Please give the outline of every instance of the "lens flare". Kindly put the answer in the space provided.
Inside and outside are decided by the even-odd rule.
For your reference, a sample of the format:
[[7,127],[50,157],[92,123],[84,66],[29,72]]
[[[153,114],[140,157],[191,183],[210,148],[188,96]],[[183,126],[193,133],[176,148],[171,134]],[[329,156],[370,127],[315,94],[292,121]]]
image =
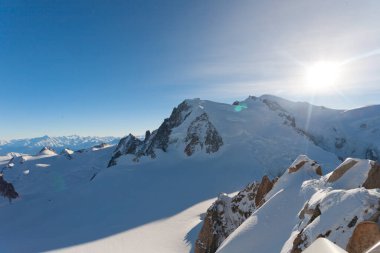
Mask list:
[[316,92],[326,92],[332,89],[336,85],[340,75],[340,64],[332,62],[326,62],[320,61],[322,62],[317,62],[307,68],[306,77],[306,89]]
[[246,104],[239,104],[235,106],[234,109],[236,112],[239,112],[243,110],[248,108]]

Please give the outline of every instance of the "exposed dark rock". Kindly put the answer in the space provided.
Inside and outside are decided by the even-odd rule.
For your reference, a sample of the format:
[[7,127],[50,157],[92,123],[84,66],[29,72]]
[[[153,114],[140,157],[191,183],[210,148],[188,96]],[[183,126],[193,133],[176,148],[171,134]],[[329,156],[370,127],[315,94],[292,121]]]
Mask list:
[[123,155],[132,154],[136,154],[137,147],[143,142],[131,134],[129,134],[129,135],[121,139],[118,145],[115,150],[111,159],[109,162],[108,167],[110,167],[116,165],[116,159]]
[[376,162],[371,162],[371,168],[368,173],[368,175],[366,180],[363,184],[363,188],[364,187],[367,189],[371,189],[380,188],[380,164]]
[[310,219],[308,223],[309,224],[311,224],[317,217],[321,215],[320,204],[317,204],[315,208],[316,209],[313,209],[311,218]]
[[296,172],[308,161],[300,161],[299,163],[294,166],[289,168],[288,170],[289,174],[292,173]]
[[259,185],[255,198],[255,205],[258,207],[262,205],[265,201],[264,197],[273,187],[274,183],[265,175],[262,179],[261,183]]
[[358,218],[359,217],[355,216],[354,217],[349,223],[347,226],[350,228],[355,226],[358,220]]
[[17,192],[15,191],[14,186],[10,183],[9,183],[3,179],[3,175],[0,175],[0,193],[3,197],[8,198],[9,201],[11,202],[11,201],[19,196]]
[[359,223],[356,227],[347,245],[346,250],[350,253],[363,253],[365,252],[378,242],[380,241],[380,232],[379,225],[374,222],[369,221],[366,221]]
[[240,104],[240,102],[238,101],[234,101],[232,105],[234,105],[235,106]]
[[[309,208],[309,205],[307,204],[306,203],[302,211],[300,212],[299,217],[300,219],[304,219],[306,214],[311,216],[307,224],[308,225],[312,223],[317,217],[321,215],[320,204],[317,204],[315,208]],[[293,242],[293,246],[291,251],[289,252],[294,253],[301,253],[303,248],[307,247],[309,245],[306,245],[307,241],[308,241],[306,235],[302,232],[305,232],[303,228],[296,237]],[[330,235],[331,231],[331,229],[324,234],[319,235],[319,237],[326,237]]]
[[185,121],[187,117],[191,114],[190,107],[185,100],[175,108],[173,110],[169,118],[166,118],[159,128],[151,133],[150,131],[146,131],[144,140],[142,141],[130,134],[130,135],[121,139],[108,165],[108,167],[115,165],[117,160],[120,156],[130,154],[134,155],[133,161],[138,161],[140,157],[145,156],[149,156],[152,158],[156,157],[155,149],[159,149],[166,152],[169,144],[169,138],[173,128],[177,127]]
[[147,141],[151,135],[151,133],[148,129],[145,134],[144,142],[145,141]]
[[330,176],[327,181],[327,182],[331,183],[336,181],[341,177],[350,169],[356,164],[357,164],[357,162],[356,160],[352,160],[348,162],[339,166],[334,171]]
[[300,231],[300,232],[296,237],[293,242],[293,246],[290,252],[291,253],[301,253],[302,251],[301,247],[305,242],[306,241],[307,241],[305,236],[302,232],[304,231]]
[[[302,252],[302,248],[304,248],[309,245],[304,244],[308,241],[303,229],[302,229],[296,237],[293,242],[293,246],[290,252],[291,253],[300,253]],[[320,212],[319,204],[314,208],[316,209],[310,209],[308,208],[308,204],[306,204],[304,208],[301,212],[299,216],[302,220],[305,216],[305,214],[311,214],[311,217],[308,223],[308,225],[314,221],[317,217],[321,215],[321,210]],[[317,237],[328,237],[332,230],[328,230],[323,236],[322,234]]]
[[330,230],[329,229],[326,233],[318,235],[317,238],[326,238],[330,235],[332,231]]
[[218,151],[223,144],[222,138],[212,123],[210,122],[207,114],[203,113],[194,120],[190,125],[187,132],[187,136],[185,140],[186,144],[187,144],[184,151],[190,157],[195,151],[198,146],[201,149],[205,149],[207,153],[213,153]]
[[166,153],[169,141],[170,134],[173,128],[178,127],[191,113],[189,105],[184,100],[178,107],[174,108],[170,117],[164,120],[164,121],[158,129],[155,135],[151,140],[146,149],[145,154],[155,158],[156,156],[154,149],[160,149]]
[[229,197],[225,194],[221,194],[218,198],[208,210],[201,230],[195,245],[195,253],[214,253],[224,240],[239,226],[263,203],[265,195],[272,189],[274,181],[270,181],[268,177],[264,176],[261,183],[254,183],[250,184],[243,190],[233,197]]

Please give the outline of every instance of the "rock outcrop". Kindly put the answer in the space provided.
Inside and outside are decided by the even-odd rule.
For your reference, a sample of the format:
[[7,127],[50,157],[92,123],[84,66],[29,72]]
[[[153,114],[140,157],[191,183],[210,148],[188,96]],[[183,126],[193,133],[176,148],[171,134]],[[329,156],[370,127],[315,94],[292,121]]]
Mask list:
[[6,199],[7,197],[10,202],[13,200],[11,199],[15,199],[19,196],[18,194],[15,190],[13,185],[4,180],[3,175],[0,175],[0,192],[1,196],[5,197]]
[[226,238],[239,226],[260,206],[265,202],[264,197],[273,187],[275,180],[271,181],[267,176],[264,176],[260,183],[253,183],[248,185],[245,189],[241,191],[234,197],[230,197],[225,194],[221,194],[218,198],[208,210],[201,230],[196,241],[195,248],[195,253],[211,253],[216,252],[217,249]]
[[368,173],[367,179],[366,180],[363,184],[363,188],[364,187],[367,189],[371,189],[380,188],[380,164],[376,162],[372,161],[370,164],[371,167]]
[[331,183],[336,181],[344,175],[347,171],[355,166],[358,162],[359,161],[353,160],[349,160],[349,161],[342,164],[336,168],[328,179],[327,182]]
[[151,133],[150,131],[146,131],[144,140],[139,139],[130,134],[126,137],[122,138],[117,146],[109,163],[108,168],[117,164],[117,160],[120,156],[129,154],[133,155],[132,161],[138,162],[141,157],[157,158],[157,150],[164,152],[168,152],[169,143],[181,142],[185,143],[184,153],[188,156],[191,156],[197,150],[203,150],[207,153],[214,153],[218,151],[223,144],[223,140],[205,112],[196,117],[191,121],[187,127],[187,136],[183,139],[178,139],[170,140],[173,129],[182,125],[194,110],[188,101],[184,101],[175,108],[173,110],[169,118],[166,118],[159,128]]
[[[346,249],[350,253],[363,253],[380,240],[380,233],[378,225],[380,214],[380,168],[379,164],[373,161],[348,158],[329,175],[324,177],[322,181],[318,183],[322,188],[329,187],[314,194],[304,207],[299,214],[300,221],[297,229],[299,232],[293,241],[293,246],[289,253],[300,253],[306,248],[316,239],[321,237],[326,238]],[[333,210],[340,210],[337,217]],[[359,199],[361,204],[353,206]],[[330,221],[324,223],[321,221]]]
[[[348,158],[333,171],[325,176],[322,175],[322,169],[320,165],[306,156],[300,155],[274,185],[272,181],[264,177],[260,184],[251,184],[245,189],[233,198],[223,195],[209,208],[202,229],[195,246],[196,253],[215,252],[229,253],[236,252],[266,252],[301,253],[319,238],[325,238],[351,253],[366,253],[368,249],[380,242],[380,166],[376,161]],[[271,248],[266,242],[260,242],[261,235],[267,236],[272,234],[281,237],[285,241]],[[242,192],[251,192],[246,202]],[[242,207],[234,205],[234,203],[250,203]],[[284,231],[279,233],[276,229],[277,223]],[[240,250],[240,245],[245,245],[244,250]],[[240,225],[241,229],[235,231]],[[230,239],[225,240],[228,235]],[[260,190],[261,186],[265,190]],[[266,201],[264,206],[262,201]]]
[[364,253],[377,243],[380,241],[380,229],[378,224],[374,222],[370,221],[365,221],[360,223],[356,226],[356,227],[348,243],[346,250],[350,253]]
[[187,136],[185,140],[186,146],[184,151],[189,157],[194,153],[196,149],[201,149],[199,150],[205,149],[206,153],[216,153],[223,144],[222,138],[212,123],[210,122],[207,114],[204,113],[199,116],[193,121],[191,123],[187,131]]
[[116,159],[123,155],[126,155],[131,154],[136,155],[137,150],[139,146],[140,146],[142,142],[130,133],[129,135],[121,139],[115,150],[111,159],[108,164],[108,168],[109,167],[116,165]]

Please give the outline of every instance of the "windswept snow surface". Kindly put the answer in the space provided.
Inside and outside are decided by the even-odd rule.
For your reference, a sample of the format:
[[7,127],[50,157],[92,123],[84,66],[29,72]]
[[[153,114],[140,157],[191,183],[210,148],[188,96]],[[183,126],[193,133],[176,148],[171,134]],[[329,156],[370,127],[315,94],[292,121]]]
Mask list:
[[[103,253],[105,249],[111,252],[133,252],[139,249],[145,249],[140,252],[189,252],[200,228],[200,217],[210,204],[210,200],[223,190],[235,191],[250,180],[257,173],[247,164],[229,162],[225,159],[213,159],[207,162],[201,157],[191,161],[169,157],[163,157],[155,162],[138,163],[127,166],[119,165],[107,169],[106,165],[113,149],[106,148],[101,150],[74,154],[71,161],[64,156],[35,157],[4,171],[6,179],[13,183],[21,197],[9,205],[6,199],[1,199],[1,211],[0,222],[2,226],[0,233],[0,252],[38,252],[65,248],[69,251],[82,250],[87,252],[87,245],[92,253],[96,249]],[[41,168],[39,164],[49,164],[49,167]],[[28,174],[23,173],[26,169],[30,170]],[[161,251],[156,251],[157,246]]]

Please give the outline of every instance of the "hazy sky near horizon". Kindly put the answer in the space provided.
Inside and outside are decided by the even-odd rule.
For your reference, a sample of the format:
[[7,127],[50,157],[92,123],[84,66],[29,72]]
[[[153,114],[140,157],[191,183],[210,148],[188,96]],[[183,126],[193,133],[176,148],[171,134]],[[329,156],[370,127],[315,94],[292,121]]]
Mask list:
[[[351,108],[373,104],[380,104],[380,1],[332,0],[328,1],[266,0],[248,1],[208,0],[175,0],[128,1],[104,0],[31,0],[27,1],[11,0],[1,0],[0,5],[0,92],[1,96],[0,129],[0,139],[40,136],[46,134],[54,136],[71,134],[88,135],[109,135],[122,136],[129,133],[142,134],[147,129],[155,129],[177,104],[186,98],[195,97],[229,103],[252,95],[271,94],[298,101],[307,101],[334,108]],[[337,86],[325,93],[315,94],[304,88],[305,75],[307,67],[318,61],[329,61],[343,63]]]

